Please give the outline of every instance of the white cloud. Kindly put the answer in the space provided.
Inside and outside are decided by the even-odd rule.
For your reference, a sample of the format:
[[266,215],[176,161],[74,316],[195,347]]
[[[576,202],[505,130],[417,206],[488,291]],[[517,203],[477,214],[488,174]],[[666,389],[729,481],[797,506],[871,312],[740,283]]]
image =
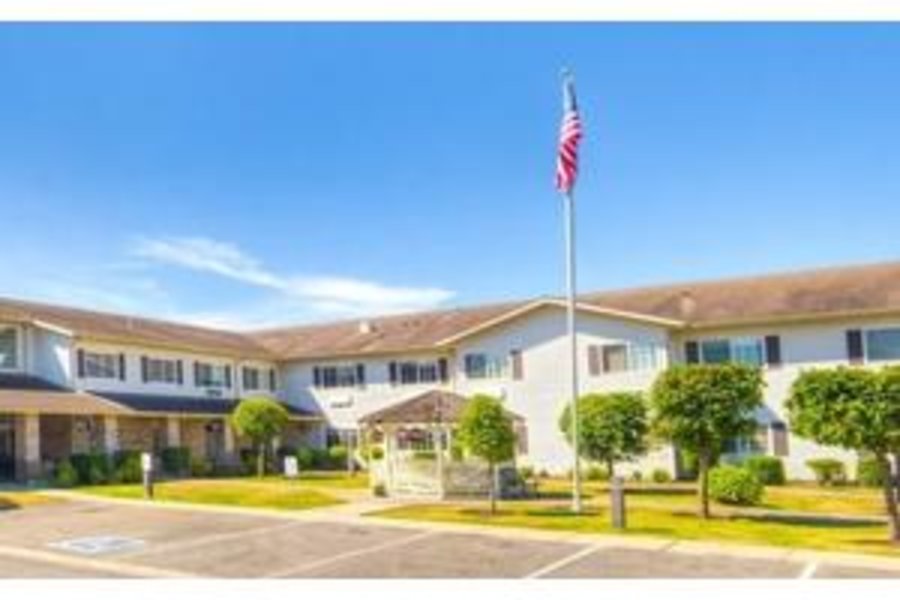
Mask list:
[[[330,276],[286,276],[270,272],[255,258],[247,254],[235,245],[201,237],[165,237],[161,238],[138,238],[132,249],[132,255],[154,262],[217,275],[277,293],[266,304],[243,311],[205,313],[189,320],[215,324],[228,323],[232,325],[251,321],[284,322],[286,315],[312,312],[330,316],[341,315],[384,314],[433,308],[454,296],[452,291],[431,287],[397,287],[359,279]],[[255,317],[240,319],[241,313],[247,317]]]

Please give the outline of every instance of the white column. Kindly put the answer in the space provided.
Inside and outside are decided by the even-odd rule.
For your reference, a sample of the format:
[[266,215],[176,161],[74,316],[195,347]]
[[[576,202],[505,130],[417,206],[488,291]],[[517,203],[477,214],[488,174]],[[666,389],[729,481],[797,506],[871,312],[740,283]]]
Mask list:
[[119,430],[117,417],[108,415],[103,417],[104,448],[107,453],[110,453],[118,451],[120,447],[119,440]]
[[171,416],[167,416],[167,443],[168,447],[179,447],[182,445],[181,432],[181,421],[179,417]]
[[38,479],[41,475],[40,440],[40,422],[38,414],[27,414],[20,417],[20,429],[22,436],[22,440],[18,445],[22,454],[21,464],[23,469],[19,476],[20,479],[29,480]]

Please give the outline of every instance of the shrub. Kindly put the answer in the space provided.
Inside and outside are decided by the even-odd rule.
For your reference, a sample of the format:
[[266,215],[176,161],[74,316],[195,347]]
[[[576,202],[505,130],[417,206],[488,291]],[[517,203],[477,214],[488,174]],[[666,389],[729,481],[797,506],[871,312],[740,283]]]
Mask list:
[[109,477],[110,473],[110,464],[109,457],[105,454],[96,452],[88,454],[73,454],[70,458],[71,463],[78,475],[78,483],[81,485],[93,485],[105,483]]
[[880,488],[884,483],[884,478],[882,468],[882,464],[874,457],[870,456],[866,456],[859,459],[857,467],[857,483],[862,486],[869,487],[876,487]]
[[384,449],[380,446],[372,446],[369,450],[369,456],[370,460],[382,460],[384,457]]
[[413,453],[413,459],[418,460],[428,461],[432,461],[436,460],[437,456],[436,452],[432,450],[420,450]]
[[373,495],[377,497],[387,497],[387,492],[385,484],[381,483],[377,483],[373,488]]
[[661,468],[657,468],[652,471],[651,478],[653,482],[659,484],[663,484],[671,482],[672,478],[671,474],[666,470]]
[[327,469],[331,468],[329,454],[328,450],[320,448],[311,448],[312,456],[312,465],[314,469]]
[[[213,466],[207,461],[200,457],[195,457],[190,460],[190,472],[192,477],[208,477],[213,474]],[[252,471],[253,465],[253,460],[251,456],[249,470]]]
[[520,477],[524,480],[532,480],[535,476],[535,469],[531,466],[521,466],[519,470]]
[[57,466],[54,481],[57,486],[65,488],[69,488],[78,485],[79,481],[78,473],[69,459],[63,459]]
[[327,452],[328,458],[328,468],[337,469],[341,469],[347,465],[348,455],[348,450],[346,446],[342,445],[334,445],[329,448]]
[[758,504],[762,498],[764,486],[756,475],[746,468],[729,465],[712,468],[709,475],[709,492],[712,498],[724,504],[749,505]]
[[298,468],[302,471],[312,469],[315,464],[315,454],[312,448],[306,447],[302,447],[297,450],[296,456],[298,464]]
[[786,481],[785,471],[783,463],[780,458],[769,456],[751,456],[744,461],[742,466],[754,473],[761,482],[765,485],[784,485]]
[[135,483],[142,481],[143,475],[141,452],[133,450],[122,450],[117,452],[113,455],[112,466],[112,471],[110,475],[110,482]]
[[164,449],[161,454],[162,469],[166,474],[175,475],[183,475],[189,472],[191,467],[191,458],[190,449],[185,447],[170,447]]
[[460,462],[464,460],[465,456],[465,451],[463,447],[455,441],[451,443],[450,450],[451,460],[455,462]]
[[817,482],[820,486],[839,485],[845,483],[846,479],[846,472],[844,464],[840,460],[829,458],[810,459],[805,463],[814,473]]
[[632,474],[632,481],[637,482],[641,482],[643,479],[643,473],[639,470],[634,470]]
[[601,481],[607,481],[609,478],[609,472],[604,468],[598,465],[590,465],[586,470],[584,476],[585,476],[585,480],[594,482]]

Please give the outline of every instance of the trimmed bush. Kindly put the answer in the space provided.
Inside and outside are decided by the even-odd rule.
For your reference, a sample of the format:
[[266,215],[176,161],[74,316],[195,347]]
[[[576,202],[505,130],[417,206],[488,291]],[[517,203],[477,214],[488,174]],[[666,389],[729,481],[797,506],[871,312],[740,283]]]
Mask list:
[[91,453],[89,454],[73,454],[70,458],[71,463],[78,475],[78,481],[79,485],[94,485],[106,483],[110,474],[110,461],[108,455],[101,453]]
[[168,447],[161,451],[161,460],[163,472],[167,474],[180,476],[189,473],[191,468],[191,456],[190,449],[186,447]]
[[875,457],[867,456],[859,459],[857,467],[857,483],[862,486],[869,487],[875,487],[879,488],[883,486],[884,482],[884,478],[882,469],[882,465]]
[[342,445],[336,445],[330,447],[327,452],[328,460],[328,468],[335,469],[340,469],[346,467],[348,456],[348,450],[346,446]]
[[639,483],[643,480],[643,474],[640,470],[636,470],[632,472],[632,476],[631,477],[632,481]]
[[756,475],[759,480],[765,485],[784,485],[786,481],[785,471],[783,463],[781,459],[773,456],[751,456],[744,461],[742,466]]
[[382,460],[384,457],[384,449],[380,446],[372,446],[369,451],[369,460]]
[[712,468],[709,474],[709,492],[711,497],[717,501],[725,504],[742,505],[756,505],[761,501],[764,489],[763,484],[755,474],[746,468],[728,465]]
[[840,460],[829,458],[810,459],[805,463],[814,473],[817,483],[821,486],[831,486],[844,484],[846,481],[846,470],[844,465]]
[[63,459],[57,466],[54,479],[54,483],[59,487],[66,488],[70,488],[78,485],[79,479],[78,473],[69,459]]
[[[200,457],[193,457],[190,461],[190,473],[192,477],[210,477],[213,473],[213,466],[207,461]],[[252,471],[252,458],[250,471]]]
[[532,480],[535,476],[535,469],[531,466],[523,466],[519,468],[519,474],[523,480]]
[[137,483],[142,481],[143,475],[141,452],[134,450],[122,450],[115,453],[112,460],[112,469],[110,475],[110,482],[131,483]]
[[657,468],[652,471],[651,478],[654,483],[660,484],[664,484],[672,482],[672,477],[670,473],[666,470],[661,468]]
[[591,465],[584,471],[584,477],[586,481],[598,482],[599,481],[609,481],[609,473],[604,467],[597,465]]
[[315,455],[313,449],[306,447],[302,447],[297,450],[296,455],[298,464],[298,468],[302,471],[313,469],[315,462]]

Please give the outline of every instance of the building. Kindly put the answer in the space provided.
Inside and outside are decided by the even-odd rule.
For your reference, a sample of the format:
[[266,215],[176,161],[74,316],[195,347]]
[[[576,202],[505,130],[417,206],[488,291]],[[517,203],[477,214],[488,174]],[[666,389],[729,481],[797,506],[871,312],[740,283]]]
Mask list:
[[[249,393],[271,394],[291,408],[292,424],[283,445],[324,444],[328,435],[352,438],[362,417],[435,389],[466,395],[482,392],[499,395],[524,422],[519,454],[538,469],[568,470],[571,453],[558,431],[558,417],[567,398],[565,303],[551,297],[506,303],[269,330],[241,334],[11,300],[0,300],[0,474],[34,478],[65,454],[88,449],[140,448],[157,450],[168,445],[188,445],[194,454],[225,462],[242,446],[224,419],[238,398]],[[810,477],[805,461],[813,457],[837,457],[852,467],[855,457],[846,451],[818,446],[791,433],[782,406],[792,380],[804,368],[853,364],[875,366],[900,360],[900,262],[586,294],[579,301],[579,366],[582,391],[646,390],[659,372],[671,363],[739,361],[761,365],[767,384],[756,437],[733,442],[732,454],[765,453],[783,457],[790,477]],[[631,469],[676,468],[675,450],[661,446]]]

